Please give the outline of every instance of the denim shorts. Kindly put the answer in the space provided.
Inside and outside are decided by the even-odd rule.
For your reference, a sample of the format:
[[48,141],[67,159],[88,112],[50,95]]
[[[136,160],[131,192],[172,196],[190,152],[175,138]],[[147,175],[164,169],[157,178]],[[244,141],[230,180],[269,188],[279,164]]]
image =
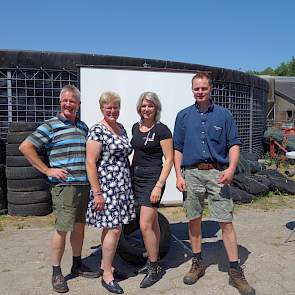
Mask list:
[[[158,180],[162,170],[162,166],[158,167],[148,167],[137,166],[132,167],[133,185],[135,197],[136,202],[141,206],[154,207],[159,208],[161,200],[156,203],[151,203],[150,199],[151,193],[156,184]],[[162,198],[165,189],[164,185],[162,189],[161,198]]]
[[59,186],[52,186],[51,189],[53,208],[53,213],[55,217],[55,229],[59,231],[64,232],[73,231],[75,223],[85,223],[86,219],[86,212],[88,203],[89,195],[90,190],[89,185],[63,185]]
[[230,198],[228,186],[217,182],[221,172],[215,169],[207,170],[200,170],[196,168],[192,169],[186,169],[182,172],[186,183],[187,191],[183,194],[184,200],[183,205],[188,219],[191,220],[202,216],[205,200],[206,197],[208,200],[208,205],[209,213],[212,219],[218,222],[231,222],[233,219],[233,212],[234,204],[232,199]]

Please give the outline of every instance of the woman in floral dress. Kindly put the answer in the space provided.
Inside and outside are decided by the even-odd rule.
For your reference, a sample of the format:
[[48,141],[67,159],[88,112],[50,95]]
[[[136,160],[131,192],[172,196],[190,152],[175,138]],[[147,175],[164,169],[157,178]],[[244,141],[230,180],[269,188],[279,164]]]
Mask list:
[[101,269],[103,270],[102,285],[110,292],[119,294],[123,293],[123,289],[119,285],[114,279],[112,264],[121,232],[122,224],[126,224],[135,218],[134,199],[132,188],[128,157],[132,150],[124,127],[117,121],[120,111],[120,97],[117,93],[111,92],[104,92],[101,96],[99,101],[101,110],[103,115],[103,120],[92,127],[89,131],[86,149],[87,160],[86,165],[89,180],[91,187],[91,192],[86,221],[88,225],[98,228],[103,228],[102,237],[102,256]]

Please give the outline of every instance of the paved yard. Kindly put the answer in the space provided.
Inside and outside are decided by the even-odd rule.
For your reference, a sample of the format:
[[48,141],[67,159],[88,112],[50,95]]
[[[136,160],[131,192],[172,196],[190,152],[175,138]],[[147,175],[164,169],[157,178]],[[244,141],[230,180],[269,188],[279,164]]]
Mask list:
[[[294,208],[276,209],[268,212],[249,208],[235,213],[235,222],[238,235],[240,261],[246,266],[245,273],[248,280],[256,289],[256,294],[263,295],[295,295],[295,233],[289,243],[284,243],[285,239],[291,231],[285,226],[295,221],[295,209]],[[136,268],[127,264],[116,256],[115,266],[130,274],[130,278],[120,283],[126,294],[174,294],[231,295],[238,294],[237,290],[228,285],[227,263],[219,229],[216,223],[206,219],[203,223],[203,256],[207,267],[206,274],[196,285],[188,286],[183,284],[182,277],[190,266],[189,251],[177,240],[181,240],[189,248],[187,229],[181,210],[176,208],[164,208],[163,212],[170,221],[172,233],[177,239],[172,239],[169,253],[162,262],[166,270],[166,275],[155,285],[147,289],[139,289],[139,284],[143,275],[134,275]],[[15,295],[22,294],[57,294],[52,291],[50,282],[51,276],[50,257],[51,221],[50,217],[36,217],[38,218],[10,220],[9,225],[0,228],[0,278],[1,294]],[[88,265],[94,268],[98,267],[100,256],[99,243],[100,231],[87,227],[83,254]],[[72,278],[68,276],[69,294],[109,294],[101,286],[100,279],[90,280],[82,278]],[[71,254],[68,246],[61,266],[64,274],[68,275],[71,265]]]

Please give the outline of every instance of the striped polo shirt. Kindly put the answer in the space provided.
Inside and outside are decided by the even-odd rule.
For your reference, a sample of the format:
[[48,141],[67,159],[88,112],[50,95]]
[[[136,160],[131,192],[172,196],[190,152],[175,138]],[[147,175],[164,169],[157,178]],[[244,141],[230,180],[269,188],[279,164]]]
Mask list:
[[74,123],[68,120],[59,114],[57,116],[47,120],[34,131],[27,139],[38,149],[45,148],[49,159],[50,168],[61,168],[67,170],[69,176],[64,180],[62,181],[56,178],[48,177],[51,184],[67,185],[82,184],[88,183],[85,161],[86,159],[86,137],[89,129],[85,123],[78,119]]

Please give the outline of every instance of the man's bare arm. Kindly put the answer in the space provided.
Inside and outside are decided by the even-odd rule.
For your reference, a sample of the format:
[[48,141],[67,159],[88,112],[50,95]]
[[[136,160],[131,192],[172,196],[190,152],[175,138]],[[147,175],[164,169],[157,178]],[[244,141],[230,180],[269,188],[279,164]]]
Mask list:
[[19,149],[24,155],[31,165],[37,169],[42,173],[48,176],[56,178],[63,180],[66,179],[68,173],[65,169],[57,168],[51,168],[46,165],[41,159],[37,152],[35,146],[28,140],[24,140],[26,141],[23,141],[19,148]]
[[186,184],[184,179],[182,175],[181,166],[183,155],[182,153],[176,150],[174,150],[174,166],[176,174],[176,186],[178,190],[182,192],[186,191]]

